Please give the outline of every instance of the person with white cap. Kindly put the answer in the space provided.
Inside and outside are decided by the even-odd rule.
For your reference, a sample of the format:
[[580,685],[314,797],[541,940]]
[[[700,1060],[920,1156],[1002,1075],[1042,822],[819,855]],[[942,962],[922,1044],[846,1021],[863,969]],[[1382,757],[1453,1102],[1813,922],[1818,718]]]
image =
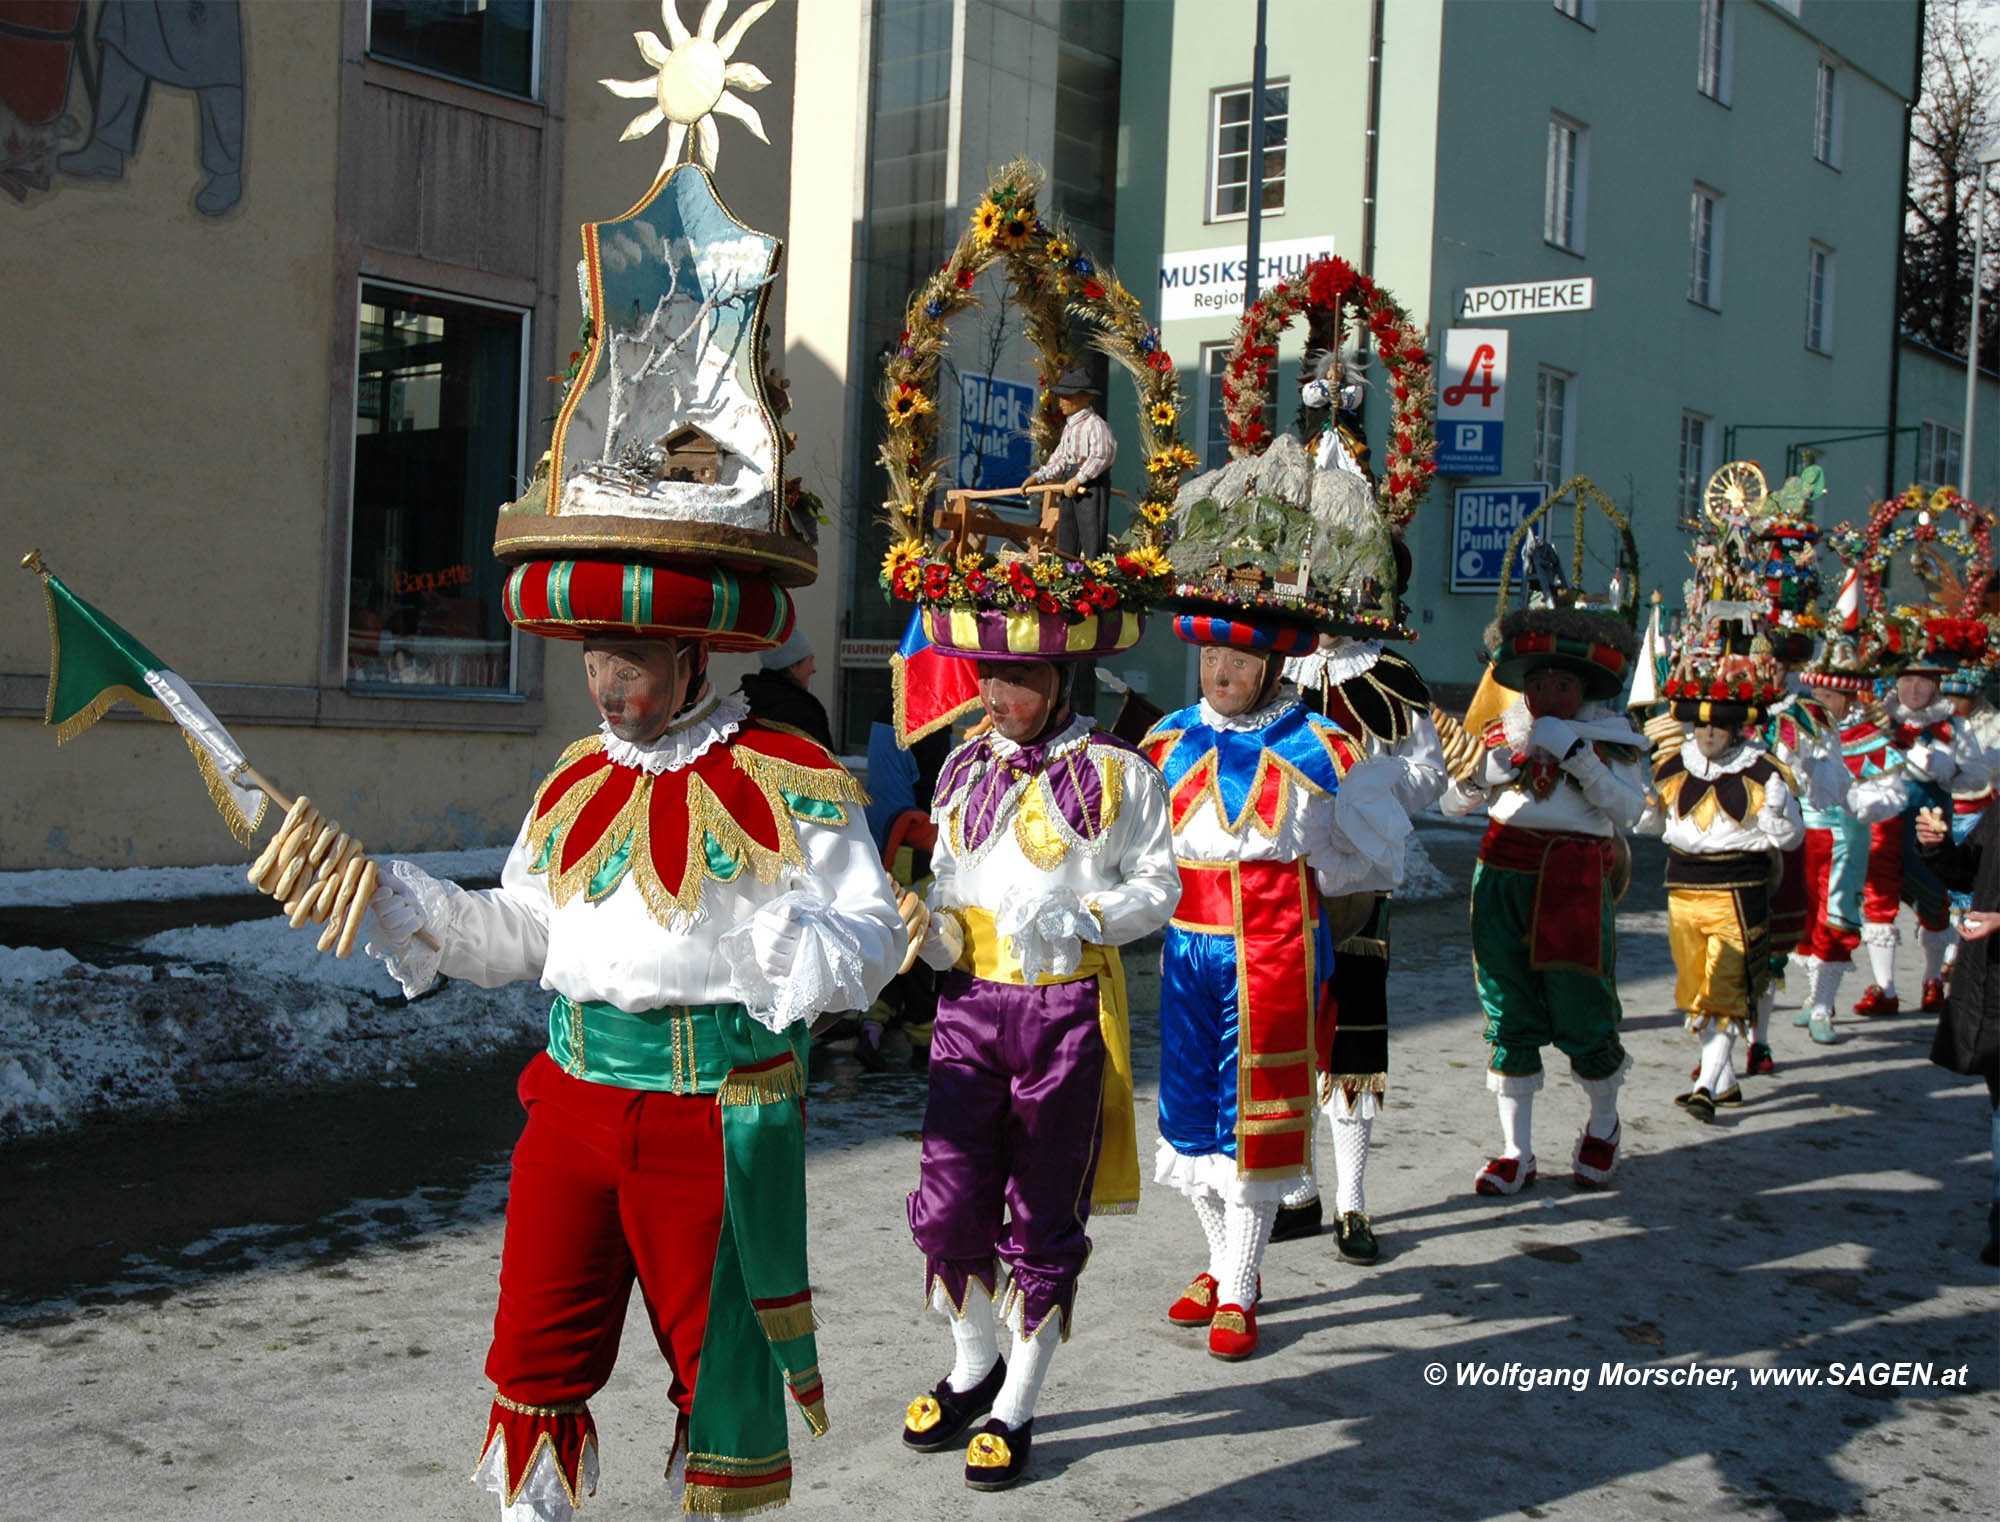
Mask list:
[[760,655],[760,670],[745,675],[739,687],[753,714],[761,724],[807,737],[829,749],[834,748],[828,711],[808,687],[816,668],[815,649],[803,633],[795,628],[786,641]]

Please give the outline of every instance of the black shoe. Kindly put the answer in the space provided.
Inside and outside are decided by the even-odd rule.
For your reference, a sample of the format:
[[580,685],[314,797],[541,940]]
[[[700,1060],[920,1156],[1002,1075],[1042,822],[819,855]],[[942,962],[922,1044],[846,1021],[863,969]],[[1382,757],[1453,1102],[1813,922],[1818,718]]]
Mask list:
[[954,1446],[969,1425],[989,1411],[1004,1382],[1007,1367],[1003,1356],[974,1388],[963,1393],[951,1391],[948,1378],[937,1383],[932,1392],[913,1401],[907,1410],[903,1441],[908,1448],[920,1452],[936,1452]]
[[1335,1226],[1338,1252],[1349,1261],[1359,1263],[1372,1263],[1378,1259],[1379,1247],[1371,1228],[1368,1216],[1359,1210],[1340,1213]]
[[998,1418],[990,1418],[968,1446],[964,1475],[967,1487],[988,1492],[1004,1490],[1016,1485],[1024,1474],[1031,1453],[1033,1418],[1014,1431]]
[[1713,1122],[1716,1110],[1716,1102],[1707,1089],[1699,1086],[1690,1092],[1676,1097],[1676,1102],[1696,1118],[1706,1124]]
[[1281,1206],[1277,1214],[1270,1239],[1273,1243],[1316,1236],[1321,1233],[1323,1222],[1321,1199],[1317,1197],[1300,1206]]

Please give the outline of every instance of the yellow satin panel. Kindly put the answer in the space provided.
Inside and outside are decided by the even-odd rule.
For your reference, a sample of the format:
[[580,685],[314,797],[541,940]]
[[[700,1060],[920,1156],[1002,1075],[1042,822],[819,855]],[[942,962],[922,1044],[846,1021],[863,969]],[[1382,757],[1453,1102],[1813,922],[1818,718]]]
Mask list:
[[1669,895],[1669,939],[1676,967],[1676,1002],[1689,1016],[1705,1017],[1747,1028],[1752,1012],[1748,1009],[1744,943],[1733,891],[1674,888]]
[[[1121,958],[1116,949],[1085,942],[1077,971],[1067,979],[1044,974],[1036,981],[1039,986],[1097,978],[1099,1024],[1106,1055],[1102,1088],[1100,1152],[1092,1195],[1093,1214],[1131,1213],[1137,1209],[1140,1187],[1128,1002]],[[1000,937],[991,913],[974,906],[958,910],[965,927],[965,948],[957,968],[987,981],[1020,986],[1026,982],[1010,937]]]

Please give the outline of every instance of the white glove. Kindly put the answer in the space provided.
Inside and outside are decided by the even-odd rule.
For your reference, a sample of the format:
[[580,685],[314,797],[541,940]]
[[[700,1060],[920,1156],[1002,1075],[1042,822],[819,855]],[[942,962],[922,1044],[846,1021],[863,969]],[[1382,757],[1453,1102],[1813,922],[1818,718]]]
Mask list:
[[918,949],[918,954],[926,965],[937,971],[947,971],[955,967],[964,952],[964,936],[962,923],[957,915],[947,910],[933,909],[930,914],[924,938]]
[[1576,729],[1567,721],[1550,715],[1535,719],[1529,733],[1530,745],[1545,752],[1559,762],[1580,739]]
[[1080,966],[1082,942],[1102,943],[1102,928],[1072,888],[1059,887],[1040,897],[1013,900],[996,918],[996,931],[1012,940],[1026,983],[1035,984],[1045,973],[1059,979],[1072,977]]
[[421,900],[408,884],[392,873],[381,873],[369,905],[389,952],[398,953],[408,951],[419,931],[429,928]]
[[816,888],[806,887],[788,891],[767,903],[721,937],[717,947],[732,970],[732,986],[753,1018],[777,1033],[828,1010],[865,1008],[870,1000],[863,983],[864,964],[858,935]]
[[1907,755],[1907,765],[1912,771],[1941,786],[1948,784],[1959,770],[1958,764],[1947,747],[1931,742],[1927,742],[1914,747]]
[[1496,747],[1487,750],[1478,764],[1472,780],[1478,787],[1495,788],[1510,782],[1518,775],[1519,769],[1514,763],[1510,753],[1504,749]]
[[749,923],[747,939],[757,967],[764,977],[774,983],[782,981],[789,976],[797,956],[799,943],[799,924],[795,905],[779,899],[753,915]]

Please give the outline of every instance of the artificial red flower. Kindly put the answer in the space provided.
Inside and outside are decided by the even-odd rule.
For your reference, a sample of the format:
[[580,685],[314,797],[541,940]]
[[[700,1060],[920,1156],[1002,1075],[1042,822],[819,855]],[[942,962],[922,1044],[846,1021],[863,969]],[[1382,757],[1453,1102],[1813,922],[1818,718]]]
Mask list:
[[1038,592],[1035,597],[1035,603],[1040,612],[1051,614],[1059,611],[1059,604],[1054,596],[1046,592]]
[[1105,289],[1102,284],[1094,279],[1086,280],[1081,292],[1087,300],[1100,300],[1105,294]]
[[925,567],[923,571],[923,583],[925,594],[934,599],[943,597],[949,587],[949,569],[943,565],[934,563]]

